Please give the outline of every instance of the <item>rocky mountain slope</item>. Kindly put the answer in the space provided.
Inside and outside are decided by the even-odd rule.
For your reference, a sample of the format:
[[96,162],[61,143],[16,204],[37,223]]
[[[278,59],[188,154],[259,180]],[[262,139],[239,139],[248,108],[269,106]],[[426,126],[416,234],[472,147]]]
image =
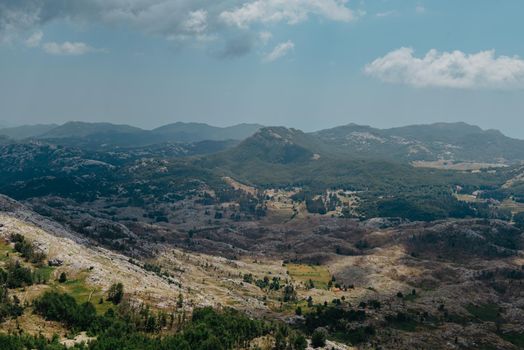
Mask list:
[[[301,136],[307,144],[312,145],[328,154],[344,154],[348,156],[367,158],[372,157],[398,162],[425,162],[446,161],[450,164],[457,163],[476,163],[484,167],[497,164],[517,164],[524,160],[524,141],[510,138],[495,130],[483,130],[479,127],[462,123],[438,123],[427,125],[415,125],[386,129],[380,129],[353,124],[318,131]],[[126,125],[118,125],[107,123],[68,122],[62,125],[39,125],[0,129],[0,135],[19,140],[31,138],[50,141],[58,144],[92,149],[118,147],[128,148],[155,145],[168,142],[174,143],[189,144],[204,141],[222,141],[233,140],[240,141],[250,137],[264,127],[257,124],[240,124],[228,127],[216,127],[201,123],[185,123],[179,122],[162,126],[152,130],[146,130]],[[267,128],[277,134],[294,132],[296,138],[298,130],[279,128]]]
[[524,158],[524,141],[507,137],[495,130],[482,130],[481,128],[463,123],[439,123],[428,125],[417,125],[387,129],[379,129],[353,124],[320,131],[313,134],[328,144],[360,155],[394,159],[402,161],[427,161],[446,160],[458,162],[496,163],[511,164],[521,162]]
[[[437,348],[446,343],[452,348],[482,349],[488,346],[503,349],[518,349],[523,333],[522,274],[524,238],[522,231],[504,222],[479,220],[449,220],[424,224],[382,220],[359,221],[311,215],[284,222],[269,217],[260,221],[236,221],[232,219],[215,219],[212,225],[198,218],[213,210],[213,205],[185,203],[192,210],[178,214],[192,221],[180,222],[180,228],[166,230],[162,223],[149,226],[149,237],[137,237],[139,244],[148,244],[148,257],[129,257],[98,246],[92,239],[37,214],[16,201],[1,197],[0,234],[2,242],[9,242],[11,234],[20,234],[44,251],[49,259],[58,259],[64,263],[52,270],[53,280],[64,271],[75,284],[80,283],[87,292],[77,297],[99,298],[114,282],[123,282],[128,298],[160,310],[175,310],[181,293],[187,309],[204,305],[220,306],[231,305],[257,318],[264,317],[303,326],[307,334],[309,327],[326,327],[332,340],[364,349],[377,347],[408,349],[419,347]],[[28,302],[46,290],[68,287],[50,283],[11,291]],[[29,310],[18,318],[18,323],[32,332],[46,331],[50,324],[35,318]],[[155,234],[180,235],[191,243],[182,250],[175,241],[154,239]],[[15,329],[15,322],[0,323],[0,329]],[[300,306],[302,315],[295,315]],[[222,257],[229,254],[234,260]]]

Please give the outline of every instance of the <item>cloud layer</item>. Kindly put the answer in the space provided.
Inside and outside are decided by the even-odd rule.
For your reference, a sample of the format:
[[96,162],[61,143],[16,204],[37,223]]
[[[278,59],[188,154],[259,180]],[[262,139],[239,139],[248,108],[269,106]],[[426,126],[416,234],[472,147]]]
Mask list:
[[469,89],[484,88],[501,89],[524,88],[524,60],[517,57],[496,56],[494,51],[484,51],[473,54],[467,54],[460,51],[446,52],[439,52],[435,49],[431,50],[424,56],[420,58],[414,56],[414,50],[410,48],[401,48],[391,52],[367,65],[364,72],[385,82],[411,85],[415,87],[443,87]]
[[279,44],[269,53],[264,57],[264,61],[267,62],[272,62],[277,60],[285,56],[294,49],[295,45],[292,41],[288,40],[289,41],[285,42]]
[[[29,31],[40,30],[45,24],[55,21],[66,21],[72,23],[125,27],[147,34],[162,36],[169,40],[181,42],[209,42],[218,41],[227,53],[231,51],[228,47],[239,47],[239,37],[251,39],[252,43],[243,43],[242,50],[235,51],[250,52],[244,48],[253,46],[259,40],[251,26],[257,24],[259,32],[265,24],[280,22],[293,24],[304,21],[310,17],[315,16],[329,20],[347,22],[356,18],[355,12],[347,6],[347,0],[74,0],[1,0],[0,5],[0,42],[9,41],[21,33],[27,37]],[[38,46],[38,38],[34,37],[34,41],[26,44]],[[268,41],[270,36],[266,35],[262,40]],[[54,51],[59,47],[49,45]]]
[[25,43],[27,47],[32,47],[30,48],[38,47],[43,37],[43,33],[42,31],[38,31],[34,33],[31,36],[25,40]]
[[305,20],[312,14],[320,16],[333,21],[343,21],[348,22],[356,18],[355,13],[346,6],[346,0],[258,0],[246,3],[239,7],[229,11],[224,11],[220,14],[220,18],[229,25],[234,25],[242,28],[246,27],[252,23],[261,22],[259,23],[278,22],[286,22],[290,24],[295,24]]
[[46,53],[56,55],[81,55],[92,52],[101,51],[94,48],[84,43],[80,42],[68,42],[60,43],[51,42],[43,44],[43,48]]

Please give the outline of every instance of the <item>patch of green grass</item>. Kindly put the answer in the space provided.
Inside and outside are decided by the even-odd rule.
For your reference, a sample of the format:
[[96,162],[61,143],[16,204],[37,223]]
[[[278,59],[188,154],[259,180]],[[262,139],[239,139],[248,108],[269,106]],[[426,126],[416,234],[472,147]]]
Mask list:
[[54,267],[47,266],[44,266],[40,267],[35,270],[37,273],[42,275],[47,281],[51,281],[53,275]]
[[326,267],[320,266],[300,264],[288,264],[287,267],[290,276],[296,281],[307,283],[311,280],[316,288],[327,289],[328,284],[331,279],[331,275],[329,271]]
[[[99,313],[105,313],[113,304],[105,300],[104,295],[101,290],[97,287],[88,286],[86,282],[87,274],[88,273],[84,272],[73,278],[69,279],[63,283],[59,283],[54,280],[53,286],[57,291],[71,295],[78,303],[91,302]],[[101,298],[103,300],[102,304],[98,303]]]
[[2,240],[0,240],[0,262],[4,262],[8,260],[10,256],[14,254],[15,253],[14,251],[9,244],[9,243]]
[[316,310],[315,306],[310,307],[308,306],[308,302],[305,300],[299,300],[295,302],[289,302],[280,304],[275,308],[275,312],[276,311],[288,314],[295,314],[297,308],[300,307],[302,311],[303,316],[304,315],[308,313],[313,312]]
[[507,341],[510,342],[516,346],[524,349],[524,333],[510,332],[511,333],[501,334],[502,338]]
[[473,315],[476,318],[482,321],[489,322],[494,322],[499,319],[500,315],[498,305],[489,303],[491,304],[484,304],[478,305],[470,304],[465,307],[469,313]]

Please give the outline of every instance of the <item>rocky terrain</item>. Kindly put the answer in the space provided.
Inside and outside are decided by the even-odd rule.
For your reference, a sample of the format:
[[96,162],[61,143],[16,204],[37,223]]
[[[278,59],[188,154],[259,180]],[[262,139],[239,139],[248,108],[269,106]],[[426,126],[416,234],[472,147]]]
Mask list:
[[[0,196],[0,268],[13,269],[15,259],[32,270],[37,283],[7,288],[8,294],[24,307],[21,315],[3,320],[0,329],[7,332],[22,329],[29,334],[59,335],[69,346],[91,335],[70,330],[59,322],[46,320],[33,311],[35,301],[48,290],[69,293],[79,302],[91,301],[99,315],[112,308],[109,295],[116,284],[124,285],[125,303],[180,319],[179,326],[192,312],[208,305],[215,310],[234,308],[254,319],[285,325],[311,339],[319,329],[328,334],[328,348],[389,349],[516,349],[524,347],[524,235],[524,179],[514,151],[510,157],[505,146],[518,144],[495,133],[459,124],[453,134],[446,125],[376,131],[353,126],[312,134],[285,128],[262,128],[243,141],[209,140],[190,142],[169,142],[131,148],[100,144],[100,133],[93,139],[88,131],[108,128],[105,139],[113,132],[143,134],[138,130],[104,124],[85,129],[67,125],[56,139],[43,138],[0,144],[0,192],[9,196]],[[471,149],[471,144],[449,147],[467,134],[499,138],[500,146],[485,159],[458,150]],[[272,349],[278,338],[274,332],[252,341],[249,346]],[[22,241],[26,240],[40,253],[37,265],[24,256]],[[421,158],[404,148],[416,145],[431,151]],[[170,334],[176,327],[154,327],[159,335]],[[384,160],[374,142],[392,150]],[[76,132],[75,144],[68,141],[67,132]],[[172,132],[188,126],[176,125],[162,132]],[[397,154],[391,142],[403,145]],[[506,154],[499,163],[494,154]],[[441,131],[428,135],[426,129]],[[59,282],[63,273],[67,280]]]
[[[96,293],[104,293],[113,282],[124,282],[129,298],[159,309],[174,310],[178,295],[182,294],[187,310],[197,306],[232,306],[255,316],[300,323],[301,317],[294,314],[298,305],[306,311],[309,297],[316,304],[334,305],[336,299],[345,306],[366,312],[366,320],[350,323],[349,330],[369,325],[375,329],[374,334],[356,344],[357,348],[372,348],[379,344],[384,348],[441,348],[443,343],[448,348],[479,348],[507,349],[518,348],[507,340],[523,332],[523,287],[524,271],[523,236],[521,231],[503,222],[476,220],[443,221],[423,224],[383,220],[358,221],[318,215],[311,215],[286,222],[253,221],[237,223],[233,228],[230,223],[216,223],[211,228],[195,230],[186,243],[175,237],[154,243],[142,237],[137,237],[138,242],[148,242],[152,254],[134,259],[99,246],[93,241],[33,212],[23,205],[3,197],[0,219],[2,239],[7,242],[11,234],[20,233],[47,253],[49,259],[59,259],[64,263],[54,271],[54,276],[65,270],[70,276],[85,276],[85,284]],[[267,289],[254,282],[265,278],[281,280],[282,285],[292,285],[297,294],[295,300],[283,302],[282,289]],[[42,286],[33,286],[20,293],[21,301],[33,297],[42,291]],[[40,324],[34,331],[46,329],[45,323]],[[2,327],[9,329],[11,322]]]

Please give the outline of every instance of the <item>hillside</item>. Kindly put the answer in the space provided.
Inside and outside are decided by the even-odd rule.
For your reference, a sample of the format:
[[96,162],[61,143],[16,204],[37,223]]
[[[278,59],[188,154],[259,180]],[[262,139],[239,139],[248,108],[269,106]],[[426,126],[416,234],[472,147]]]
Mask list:
[[[0,333],[13,331],[20,327],[29,335],[58,336],[60,341],[79,341],[86,338],[67,337],[74,328],[66,319],[55,318],[32,302],[41,301],[46,292],[68,293],[78,303],[92,302],[90,309],[101,318],[108,309],[115,309],[115,316],[138,315],[126,319],[132,326],[122,333],[122,328],[111,328],[109,332],[95,327],[96,323],[73,323],[77,331],[87,331],[98,336],[90,341],[118,344],[142,336],[142,343],[156,341],[159,333],[166,337],[183,334],[197,317],[191,321],[184,317],[204,306],[212,306],[223,310],[227,305],[249,314],[250,319],[271,321],[266,326],[290,327],[285,332],[298,332],[310,338],[318,327],[327,328],[330,341],[328,349],[365,349],[377,343],[387,348],[410,349],[414,346],[435,348],[450,338],[465,348],[481,349],[489,344],[502,349],[518,349],[524,333],[519,291],[524,241],[521,231],[504,222],[480,220],[450,220],[428,223],[406,223],[383,220],[361,221],[327,217],[297,218],[290,222],[215,220],[212,226],[198,218],[217,207],[197,202],[183,204],[191,211],[174,210],[178,214],[192,219],[166,231],[162,223],[147,225],[148,234],[136,238],[136,244],[147,246],[150,255],[130,257],[98,246],[92,238],[33,212],[28,207],[4,197],[0,197],[0,268],[14,269],[5,256],[22,261],[24,267],[36,271],[39,279],[6,289],[9,302],[16,296],[23,306],[12,319],[0,320]],[[19,236],[45,254],[44,267],[23,258]],[[111,287],[118,282],[124,285],[123,303],[115,305],[108,298]],[[277,332],[271,330],[267,342],[258,343],[263,350],[270,350]],[[159,239],[159,232],[166,237],[180,236],[180,241],[190,241],[184,248],[169,238]],[[234,252],[232,260],[220,256],[225,249]],[[163,313],[167,320],[174,314],[174,323],[160,321]],[[59,266],[47,266],[47,261],[60,261]],[[63,272],[67,277],[66,282],[58,282]],[[221,320],[223,330],[230,318]],[[101,225],[94,229],[101,232],[107,228]],[[159,320],[154,322],[143,315]],[[201,337],[191,337],[193,342]]]
[[76,138],[88,137],[96,135],[111,134],[131,134],[143,133],[142,129],[126,125],[119,125],[108,123],[97,123],[75,122],[68,122],[51,130],[39,136],[39,138],[47,139]]
[[[477,169],[518,164],[524,160],[524,141],[510,138],[495,130],[482,130],[481,128],[463,123],[437,123],[429,125],[416,125],[387,129],[380,129],[353,124],[323,130],[307,134],[295,129],[276,128],[266,128],[284,139],[293,138],[293,144],[314,153],[308,156],[366,158],[371,158],[406,163],[413,163],[420,167],[428,167],[450,169]],[[108,123],[69,122],[62,125],[43,125],[25,126],[0,130],[0,134],[15,140],[33,138],[56,144],[93,150],[100,149],[144,147],[166,143],[191,144],[205,141],[221,142],[242,141],[256,134],[260,137],[266,137],[268,143],[273,141],[270,136],[256,132],[264,128],[257,124],[240,124],[228,127],[216,127],[201,123],[173,123],[151,130],[145,130],[127,125],[119,125]],[[273,162],[287,161],[288,157],[295,158],[302,151],[289,144],[279,151],[280,155],[257,153],[261,156],[273,158]],[[225,149],[217,144],[216,152]],[[244,143],[243,148],[250,147]],[[289,135],[292,130],[295,135]]]
[[359,192],[363,204],[361,208],[366,216],[398,216],[424,220],[442,218],[449,216],[465,216],[474,215],[469,205],[458,201],[451,195],[456,185],[465,188],[498,188],[510,174],[502,171],[493,173],[488,171],[472,172],[461,172],[433,169],[415,168],[408,164],[383,157],[365,157],[359,152],[349,153],[312,135],[293,129],[281,128],[264,128],[235,147],[216,154],[209,155],[197,161],[198,165],[246,183],[264,188],[279,187],[301,187],[305,193],[318,194],[328,189],[341,189]]
[[[245,313],[266,332],[250,333],[245,343],[271,350],[276,339],[293,340],[278,332],[311,338],[317,327],[326,328],[330,340],[328,349],[369,348],[376,344],[389,348],[435,347],[451,337],[464,348],[480,348],[489,343],[505,349],[518,349],[524,333],[519,291],[524,243],[518,193],[522,190],[522,166],[474,171],[456,171],[416,168],[405,162],[348,152],[314,135],[294,129],[266,127],[240,142],[227,143],[219,152],[212,152],[223,142],[173,143],[143,147],[95,149],[57,145],[50,141],[12,142],[0,146],[0,191],[22,202],[0,196],[0,267],[7,272],[1,276],[25,276],[25,280],[5,279],[8,286],[0,313],[0,334],[22,328],[30,335],[59,333],[59,342],[86,340],[120,345],[137,339],[158,349],[159,334],[177,342],[192,326],[191,313],[199,322],[200,307],[209,306],[225,318],[219,322],[246,322]],[[84,310],[65,297],[45,292],[66,293],[86,309],[92,321],[87,324],[72,318],[49,318],[46,307],[39,306],[46,298],[67,299],[71,310]],[[125,290],[122,305],[113,304],[111,290],[120,282]],[[124,322],[128,331],[121,333],[97,325]],[[85,331],[72,340],[66,336],[73,331]],[[49,261],[61,260],[61,266],[48,266]],[[114,309],[116,317],[106,315],[107,309]],[[67,281],[59,282],[63,272]]]
[[38,137],[58,127],[58,125],[54,124],[43,124],[39,125],[27,125],[15,127],[0,129],[0,134],[14,140],[21,140],[29,138]]
[[208,150],[219,151],[228,145],[252,135],[261,126],[254,124],[241,124],[222,128],[200,123],[184,123],[180,122],[163,126],[153,130],[146,130],[126,125],[120,125],[108,123],[69,122],[61,125],[26,126],[0,130],[0,135],[4,135],[16,140],[36,139],[55,144],[92,150],[118,148],[132,148],[154,146],[170,143],[175,143],[190,148],[202,148],[205,142]]
[[[259,189],[298,187],[308,203],[316,196],[334,189],[357,192],[361,203],[355,213],[360,217],[396,216],[417,220],[431,220],[452,217],[478,216],[483,217],[500,217],[501,212],[488,210],[488,203],[461,202],[453,194],[458,186],[467,195],[479,190],[495,191],[516,175],[512,169],[497,171],[464,172],[417,168],[404,163],[384,159],[355,156],[337,151],[314,136],[294,129],[278,128],[264,128],[238,144],[205,141],[193,144],[171,144],[138,148],[111,148],[93,150],[42,143],[13,143],[0,146],[0,191],[17,199],[45,198],[57,196],[87,204],[94,201],[105,202],[109,205],[116,203],[143,203],[141,210],[155,212],[154,206],[164,205],[171,200],[180,200],[195,191],[210,190],[219,196],[213,201],[227,201],[228,196],[238,199],[240,193],[227,194],[227,185],[222,178],[226,176]],[[516,195],[518,187],[511,187],[496,195],[505,198]],[[254,213],[254,207],[247,205],[243,210]],[[323,206],[315,205],[321,212]]]
[[217,127],[202,123],[190,123],[176,122],[178,123],[169,124],[152,130],[152,133],[165,140],[183,142],[197,142],[205,140],[219,141],[228,140],[242,140],[250,136],[263,126],[256,124],[240,124],[228,127]]
[[463,123],[439,123],[428,125],[418,125],[386,129],[380,129],[352,124],[316,132],[315,135],[328,144],[353,153],[369,157],[376,157],[387,158],[399,161],[425,161],[448,160],[454,162],[496,163],[509,164],[519,163],[524,160],[524,140],[512,139],[495,130],[482,130],[481,128]]

